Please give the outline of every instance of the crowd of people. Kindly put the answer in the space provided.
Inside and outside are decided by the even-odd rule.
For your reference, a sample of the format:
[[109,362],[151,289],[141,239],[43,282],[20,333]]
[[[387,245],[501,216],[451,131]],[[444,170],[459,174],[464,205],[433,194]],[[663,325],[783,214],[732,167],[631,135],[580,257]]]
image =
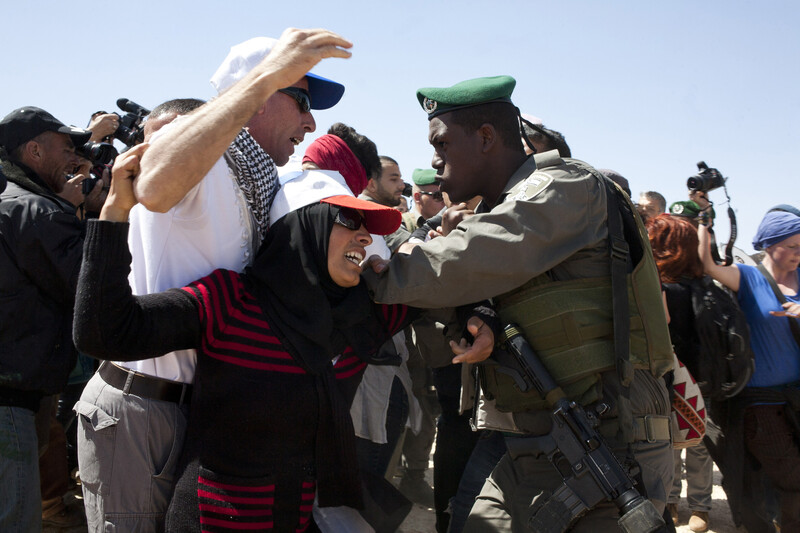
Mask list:
[[[511,76],[471,79],[446,88],[428,87],[416,91],[434,153],[430,168],[413,170],[409,191],[398,162],[349,125],[335,122],[294,161],[295,147],[318,128],[312,112],[336,106],[345,86],[310,72],[320,60],[350,57],[351,42],[327,30],[288,30],[278,39],[259,37],[237,44],[212,76],[215,99],[170,99],[149,112],[138,137],[106,167],[91,160],[97,143],[119,141],[120,115],[98,111],[85,129],[68,126],[40,107],[19,107],[0,120],[0,490],[0,531],[32,532],[47,527],[86,527],[90,531],[396,531],[415,503],[435,509],[437,532],[534,531],[675,531],[684,464],[692,532],[709,529],[713,462],[720,466],[734,521],[752,531],[800,531],[800,394],[800,210],[782,204],[767,212],[752,243],[760,259],[727,265],[712,254],[714,211],[704,187],[670,205],[654,190],[631,200],[631,184],[617,172],[574,160],[564,135],[514,107]],[[706,397],[706,439],[682,453],[673,447],[673,363],[675,356],[696,377],[705,376],[702,359],[711,341],[699,327],[693,286],[712,278],[729,291],[731,303],[746,316],[754,370],[730,398]],[[510,326],[532,347],[519,362],[504,343]],[[555,379],[556,388],[536,390],[546,379],[531,377],[531,359]],[[81,504],[64,500],[77,482]],[[434,445],[432,488],[425,476]],[[563,430],[574,435],[576,446],[566,447]],[[553,407],[567,397],[569,414]]]

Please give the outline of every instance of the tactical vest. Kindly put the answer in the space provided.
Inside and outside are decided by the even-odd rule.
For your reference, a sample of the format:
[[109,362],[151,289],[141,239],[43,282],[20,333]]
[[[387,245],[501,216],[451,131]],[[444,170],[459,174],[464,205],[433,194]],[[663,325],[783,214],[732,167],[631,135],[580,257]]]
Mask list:
[[[602,393],[599,386],[600,373],[615,368],[614,325],[611,277],[573,279],[566,281],[554,281],[545,273],[532,279],[523,286],[493,299],[502,323],[514,322],[519,326],[543,363],[568,397],[584,405],[600,400]],[[629,315],[630,362],[634,368],[648,370],[657,378],[672,369],[673,355],[661,293],[660,281],[646,231],[629,197],[620,191],[617,198],[628,206],[629,240],[638,240],[631,248],[638,250],[638,257],[626,277]],[[501,371],[496,362],[482,365],[481,386],[486,397],[495,401],[496,409],[506,412],[522,412],[546,409],[549,405],[535,390],[522,393],[511,376]],[[569,176],[565,162],[553,151],[536,156],[537,170],[531,175],[541,174],[545,179]],[[570,159],[570,167],[578,166],[596,177],[609,194],[617,194],[616,186],[587,164]],[[525,190],[527,180],[522,180],[505,198],[520,200],[519,193]]]

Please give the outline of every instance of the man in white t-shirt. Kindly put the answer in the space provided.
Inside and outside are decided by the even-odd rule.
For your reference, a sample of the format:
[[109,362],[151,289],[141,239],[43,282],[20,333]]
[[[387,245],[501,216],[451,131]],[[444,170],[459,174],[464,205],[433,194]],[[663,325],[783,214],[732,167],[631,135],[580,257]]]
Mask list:
[[[156,134],[141,161],[141,172],[133,184],[139,204],[131,213],[129,245],[133,259],[130,281],[134,294],[144,294],[184,285],[218,268],[242,271],[250,263],[269,225],[269,208],[279,186],[276,167],[285,164],[305,135],[316,128],[310,109],[327,109],[337,103],[345,90],[342,85],[307,72],[326,57],[349,57],[350,42],[326,30],[288,30],[277,40],[259,37],[234,46],[210,81],[220,96],[188,115],[179,117]],[[104,361],[75,406],[80,418],[79,461],[89,531],[162,531],[164,516],[173,490],[178,458],[182,447],[196,359],[195,351],[185,350],[142,361]]]

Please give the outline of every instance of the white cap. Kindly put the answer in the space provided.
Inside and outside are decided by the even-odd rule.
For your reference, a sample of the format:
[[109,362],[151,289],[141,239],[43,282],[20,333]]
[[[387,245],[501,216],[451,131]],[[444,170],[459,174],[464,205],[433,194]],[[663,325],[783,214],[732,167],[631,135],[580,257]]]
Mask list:
[[292,211],[317,202],[323,202],[342,207],[356,209],[363,213],[363,219],[367,230],[373,234],[386,235],[395,231],[401,224],[402,216],[398,210],[373,202],[356,198],[341,175],[337,171],[317,170],[308,170],[299,173],[294,177],[286,176],[281,188],[276,195],[270,211],[270,219],[273,223]]
[[353,196],[352,192],[339,172],[323,170],[308,170],[286,175],[281,180],[282,184],[273,201],[270,212],[270,222],[276,221],[290,212],[332,196],[348,195]]
[[[231,47],[230,51],[210,80],[218,94],[226,90],[242,79],[266,57],[279,40],[267,37],[255,37]],[[344,85],[324,77],[308,72],[305,76],[308,82],[308,90],[311,100],[311,109],[318,110],[329,109],[339,102],[344,92]]]
[[220,93],[227,89],[243,78],[270,53],[273,46],[277,43],[277,39],[266,37],[256,37],[231,47],[229,53],[210,80],[213,87]]

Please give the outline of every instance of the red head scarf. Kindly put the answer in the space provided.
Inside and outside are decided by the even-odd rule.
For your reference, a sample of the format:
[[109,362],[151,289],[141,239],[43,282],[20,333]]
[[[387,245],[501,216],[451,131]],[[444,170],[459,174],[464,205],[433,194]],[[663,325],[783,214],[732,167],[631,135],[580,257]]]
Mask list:
[[364,167],[342,139],[335,135],[327,134],[315,140],[307,149],[302,162],[310,162],[316,164],[320,169],[338,171],[344,178],[347,184],[356,197],[366,188],[368,179]]

